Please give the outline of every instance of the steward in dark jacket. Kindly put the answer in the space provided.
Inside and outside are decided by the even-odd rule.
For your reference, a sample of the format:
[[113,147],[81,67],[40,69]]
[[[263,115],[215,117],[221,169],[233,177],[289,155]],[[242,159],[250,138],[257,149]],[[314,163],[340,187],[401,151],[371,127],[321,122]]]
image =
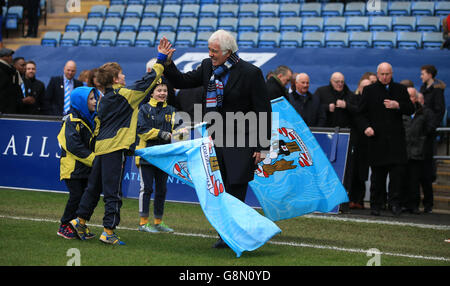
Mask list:
[[[316,91],[314,95],[320,98],[321,104],[326,111],[326,127],[335,127],[348,128],[351,126],[352,118],[349,108],[350,97],[352,96],[352,92],[345,83],[344,88],[340,92],[334,89],[330,82],[330,84],[325,86],[319,87]],[[346,108],[342,108],[336,107],[332,113],[329,109],[330,104],[336,104],[337,100],[344,100],[347,104]]]
[[19,74],[16,70],[12,65],[12,55],[14,51],[4,48],[0,50],[0,113],[14,114],[19,113],[19,109],[21,105],[22,95],[20,85],[22,80]]
[[300,115],[308,127],[321,127],[325,126],[326,120],[325,110],[321,106],[319,97],[310,93],[309,90],[305,95],[301,95],[296,91],[292,91],[288,96],[288,100],[295,109]]

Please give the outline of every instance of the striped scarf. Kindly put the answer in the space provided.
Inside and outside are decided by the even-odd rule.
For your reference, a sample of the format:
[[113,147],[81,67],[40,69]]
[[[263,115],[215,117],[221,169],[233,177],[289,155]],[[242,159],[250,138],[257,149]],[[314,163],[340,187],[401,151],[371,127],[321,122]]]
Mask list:
[[212,111],[216,111],[216,108],[222,106],[224,93],[223,95],[224,84],[221,80],[221,77],[227,74],[230,69],[239,61],[239,57],[236,53],[232,53],[225,63],[219,66],[215,67],[213,65],[213,72],[209,81],[207,89],[206,100],[206,112]]

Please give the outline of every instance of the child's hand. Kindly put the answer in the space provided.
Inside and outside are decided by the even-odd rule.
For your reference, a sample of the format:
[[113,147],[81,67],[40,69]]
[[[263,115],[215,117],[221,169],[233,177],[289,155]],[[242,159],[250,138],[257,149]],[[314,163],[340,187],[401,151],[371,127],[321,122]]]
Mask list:
[[172,47],[172,45],[164,35],[160,42],[158,46],[158,52],[169,56],[170,57],[171,57],[175,50],[175,49],[170,48]]

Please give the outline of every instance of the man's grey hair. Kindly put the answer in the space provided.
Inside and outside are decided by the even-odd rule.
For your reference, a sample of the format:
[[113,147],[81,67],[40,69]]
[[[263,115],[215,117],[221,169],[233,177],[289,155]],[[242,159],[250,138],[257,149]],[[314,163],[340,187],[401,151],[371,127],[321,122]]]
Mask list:
[[237,43],[235,38],[232,34],[227,31],[223,30],[218,30],[212,34],[208,40],[208,43],[218,42],[220,47],[223,52],[223,54],[226,54],[229,50],[233,53],[235,53],[238,49]]

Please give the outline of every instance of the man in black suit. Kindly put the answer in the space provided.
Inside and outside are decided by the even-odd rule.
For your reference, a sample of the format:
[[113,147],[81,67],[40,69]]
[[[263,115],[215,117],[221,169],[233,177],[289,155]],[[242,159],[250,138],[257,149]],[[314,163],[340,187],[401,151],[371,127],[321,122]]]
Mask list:
[[290,82],[292,75],[292,70],[288,67],[284,65],[281,65],[277,67],[278,68],[274,71],[274,75],[269,78],[266,83],[267,88],[270,100],[283,96],[287,99],[288,97],[288,92],[286,88],[286,84]]
[[371,214],[376,216],[380,215],[381,204],[382,205],[387,176],[389,173],[389,203],[395,216],[400,215],[401,211],[399,204],[400,200],[401,183],[407,158],[405,132],[402,115],[411,115],[415,110],[414,106],[410,100],[406,87],[392,80],[392,66],[388,63],[383,62],[377,67],[377,75],[378,81],[364,88],[359,106],[359,111],[356,121],[360,128],[368,138],[368,156],[369,164],[372,170],[374,188],[370,198]]
[[78,87],[83,86],[83,83],[74,78],[76,73],[76,63],[70,59],[64,66],[64,74],[61,76],[55,76],[51,78],[49,82],[46,90],[45,99],[42,106],[41,113],[48,115],[54,115],[61,116],[67,111],[70,106],[70,100],[68,107],[65,103],[65,94],[67,90],[70,92],[74,89]]
[[[211,35],[208,41],[209,58],[203,60],[195,70],[182,74],[171,61],[164,72],[165,76],[178,88],[182,89],[203,86],[202,111],[204,120],[214,112],[218,112],[222,118],[224,134],[211,134],[214,140],[217,157],[222,177],[224,181],[226,192],[243,201],[245,200],[248,182],[253,180],[255,167],[262,160],[261,151],[270,149],[271,119],[271,107],[262,71],[257,67],[239,58],[236,53],[238,48],[234,37],[229,33],[223,30],[218,30]],[[243,123],[235,121],[235,114],[240,113],[246,115],[256,114],[257,124],[246,121],[246,132],[238,132],[237,126]],[[228,247],[220,237],[213,247],[218,248]],[[264,127],[265,136],[260,136],[257,131]],[[258,113],[265,113],[267,120],[261,120]],[[246,142],[244,146],[237,144],[242,139]],[[228,144],[230,140],[231,135],[234,139],[233,144]],[[252,140],[256,138],[256,144],[252,144]],[[220,130],[215,126],[214,130]],[[239,134],[244,138],[238,138]]]

